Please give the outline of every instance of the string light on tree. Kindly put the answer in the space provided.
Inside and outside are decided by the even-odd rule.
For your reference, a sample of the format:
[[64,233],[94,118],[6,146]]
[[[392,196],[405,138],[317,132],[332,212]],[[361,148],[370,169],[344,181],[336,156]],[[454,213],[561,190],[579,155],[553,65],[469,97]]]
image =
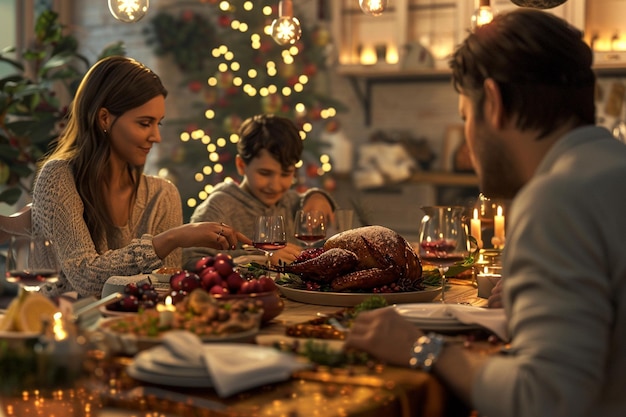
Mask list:
[[280,45],[286,45],[293,44],[300,39],[302,32],[299,20],[293,16],[293,7],[292,0],[281,0],[279,3],[279,17],[273,21],[271,28],[271,34],[276,43]]
[[127,23],[133,23],[142,19],[147,13],[149,6],[149,0],[108,0],[109,9],[112,15],[118,20]]
[[471,26],[472,30],[489,23],[493,20],[494,14],[493,10],[490,5],[490,0],[478,0],[478,6],[474,12],[471,17]]
[[195,11],[172,8],[159,12],[152,20],[153,30],[148,33],[158,55],[173,57],[183,73],[190,93],[190,104],[199,110],[196,114],[190,111],[175,121],[169,119],[168,124],[178,123],[180,127],[178,144],[160,160],[161,165],[168,168],[177,181],[184,203],[185,216],[190,216],[193,209],[213,191],[211,185],[223,181],[240,179],[234,164],[239,138],[237,132],[243,120],[256,114],[269,113],[289,117],[299,128],[305,151],[294,187],[301,190],[325,185],[333,161],[323,155],[320,136],[327,122],[345,108],[340,102],[316,90],[320,87],[316,77],[331,61],[328,55],[330,39],[323,33],[324,25],[301,28],[301,37],[292,44],[278,45],[271,36],[272,23],[276,16],[285,13],[285,1],[282,5],[276,0],[202,0],[203,6]]
[[380,16],[386,9],[388,5],[388,0],[359,0],[359,4],[362,11],[366,14],[374,16]]

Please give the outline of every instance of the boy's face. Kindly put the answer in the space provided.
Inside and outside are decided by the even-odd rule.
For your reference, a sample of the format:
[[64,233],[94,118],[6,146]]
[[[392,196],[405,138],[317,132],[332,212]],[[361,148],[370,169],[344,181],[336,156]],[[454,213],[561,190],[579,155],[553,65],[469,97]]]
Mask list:
[[295,166],[291,167],[288,171],[284,171],[279,163],[267,150],[263,149],[248,165],[237,155],[236,162],[238,173],[244,177],[243,184],[247,185],[250,191],[253,195],[267,206],[274,206],[290,188],[292,186],[295,172]]

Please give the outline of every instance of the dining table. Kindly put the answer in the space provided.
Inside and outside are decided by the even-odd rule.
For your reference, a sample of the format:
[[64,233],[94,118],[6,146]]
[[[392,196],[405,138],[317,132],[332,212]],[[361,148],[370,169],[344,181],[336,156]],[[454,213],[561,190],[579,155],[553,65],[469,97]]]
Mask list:
[[[125,371],[134,358],[130,355],[112,354],[102,360],[100,367],[94,370],[70,390],[60,390],[57,396],[39,402],[32,396],[0,399],[3,404],[0,413],[9,416],[32,415],[64,415],[101,417],[204,416],[226,417],[237,416],[318,416],[331,417],[360,416],[438,417],[455,416],[471,417],[475,413],[464,404],[433,374],[411,369],[386,365],[372,359],[363,363],[316,366],[294,372],[288,380],[256,387],[224,398],[217,395],[215,389],[166,386],[134,379]],[[317,317],[337,313],[342,307],[310,304],[283,298],[284,310],[275,318],[261,327],[255,340],[270,339],[293,341],[286,333],[286,328],[307,322]],[[486,300],[477,296],[477,289],[473,279],[449,279],[445,303],[485,306]],[[467,348],[495,352],[499,347],[486,330],[481,333],[473,333]],[[430,303],[441,303],[438,296]]]

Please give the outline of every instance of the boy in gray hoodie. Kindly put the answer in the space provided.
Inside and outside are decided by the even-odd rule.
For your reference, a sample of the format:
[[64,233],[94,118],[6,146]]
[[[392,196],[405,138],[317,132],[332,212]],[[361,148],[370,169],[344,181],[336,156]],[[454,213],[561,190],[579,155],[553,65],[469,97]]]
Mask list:
[[[294,216],[297,209],[319,210],[325,213],[327,218],[332,218],[335,204],[332,198],[322,190],[313,188],[302,194],[292,189],[297,164],[301,158],[303,150],[302,140],[295,124],[289,119],[273,115],[257,115],[245,120],[239,130],[239,141],[237,145],[236,167],[243,180],[238,184],[232,180],[223,182],[215,186],[209,197],[196,208],[191,218],[191,223],[211,221],[226,223],[247,236],[253,236],[255,217],[262,215],[283,215],[289,244],[284,248],[274,252],[271,261],[275,264],[281,260],[288,263],[293,262],[302,250],[294,236]],[[183,266],[189,270],[194,269],[196,263],[201,257],[214,255],[219,251],[209,248],[186,248],[183,252]],[[227,252],[234,257],[249,253],[239,248]]]

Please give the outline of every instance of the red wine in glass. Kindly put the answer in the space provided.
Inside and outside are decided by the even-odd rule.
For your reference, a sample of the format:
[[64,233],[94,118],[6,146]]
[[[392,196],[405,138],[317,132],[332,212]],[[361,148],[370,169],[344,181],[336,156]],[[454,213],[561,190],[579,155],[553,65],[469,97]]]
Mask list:
[[10,270],[5,278],[9,282],[15,283],[29,287],[38,287],[47,282],[57,282],[59,274],[57,270],[49,270],[41,269],[43,270],[31,271]]
[[450,266],[456,263],[461,262],[466,258],[456,251],[457,245],[456,241],[452,240],[441,239],[434,241],[424,241],[420,243],[422,249],[421,256],[422,261],[429,264],[437,266]]
[[281,241],[279,242],[255,242],[254,241],[253,246],[264,251],[271,251],[281,249],[285,247],[286,245],[286,241]]
[[445,302],[446,273],[451,265],[461,262],[469,255],[469,242],[465,225],[462,221],[464,208],[459,206],[430,206],[421,208],[425,213],[420,223],[419,234],[420,249],[419,256],[422,262],[436,266],[440,272],[442,285],[441,294],[441,302]]
[[301,241],[307,246],[309,246],[315,243],[323,240],[326,236],[326,222],[324,213],[322,211],[314,210],[310,211],[298,210],[295,216],[295,230],[294,234],[295,238]]
[[325,238],[325,234],[313,235],[299,234],[295,234],[296,239],[297,239],[308,245],[322,240]]
[[54,282],[58,281],[60,270],[53,243],[51,241],[41,237],[21,236],[13,236],[10,241],[6,261],[6,281],[17,283],[23,289],[27,291],[38,291],[43,284],[47,282]]
[[268,266],[271,264],[270,259],[272,252],[284,248],[286,245],[286,235],[283,215],[275,215],[273,216],[258,216],[256,220],[254,234],[252,238],[253,246],[265,252]]

